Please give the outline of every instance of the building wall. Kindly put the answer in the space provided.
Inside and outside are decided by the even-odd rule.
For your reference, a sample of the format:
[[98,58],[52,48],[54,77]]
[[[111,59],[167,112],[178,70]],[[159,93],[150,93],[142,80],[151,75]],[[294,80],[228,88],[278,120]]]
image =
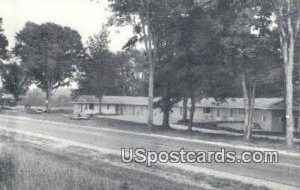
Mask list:
[[[204,113],[203,110],[205,108],[199,108],[199,107],[195,109],[194,121],[197,122],[221,121],[238,121],[243,122],[245,117],[243,109],[232,108],[230,112],[229,108],[212,108],[212,113]],[[284,119],[285,114],[283,110],[272,110],[254,109],[253,122],[259,124],[262,130],[267,131],[281,132],[285,130],[284,125]],[[174,120],[182,120],[182,112],[181,107],[177,106],[172,109],[171,116]],[[299,117],[298,112],[293,113],[296,121]],[[297,130],[300,131],[299,120]],[[243,127],[242,125],[236,128],[242,129]],[[186,116],[189,117],[189,108]],[[218,109],[220,113],[218,117]]]
[[258,123],[260,126],[262,130],[267,131],[272,131],[272,111],[270,110],[264,110],[258,109],[254,109],[253,118],[253,123]]
[[170,113],[170,117],[174,119],[181,120],[183,116],[182,115],[183,110],[182,107],[176,106],[174,106],[171,111]]
[[131,115],[131,116],[135,115],[137,111],[135,110],[138,110],[138,106],[134,105],[120,105],[120,109],[122,109],[122,112],[118,113],[121,115]]
[[116,105],[112,104],[101,104],[100,108],[101,114],[108,115],[115,115],[116,113]]
[[[147,118],[148,106],[142,105],[126,105],[104,104],[100,106],[99,104],[93,104],[94,109],[91,109],[90,104],[82,104],[78,103],[73,105],[73,110],[74,114],[96,114],[100,113],[100,109],[102,114],[119,115],[126,115],[139,117],[143,118]],[[231,108],[211,108],[210,112],[205,114],[205,108],[199,107],[195,107],[194,120],[196,122],[203,122],[226,121],[238,121],[242,122],[244,119],[244,114],[243,109]],[[284,125],[284,115],[285,115],[283,110],[269,110],[255,109],[253,117],[253,123],[257,123],[261,126],[262,130],[269,131],[281,132],[285,130]],[[170,114],[170,121],[175,122],[182,119],[183,112],[182,107],[174,106]],[[162,118],[162,113],[160,109],[156,108],[153,113],[154,119]],[[298,112],[294,112],[295,118],[298,118]],[[188,107],[187,117],[189,117],[189,109]],[[300,132],[300,126],[296,129]]]
[[[194,117],[194,121],[199,122],[204,122],[223,121],[243,121],[244,116],[243,112],[244,113],[243,109],[237,109],[219,108],[208,108],[210,111],[211,112],[207,113],[205,111],[206,108],[199,107],[197,107],[195,108]],[[171,117],[179,120],[182,119],[182,107],[177,106],[173,108],[171,113]],[[189,110],[188,108],[187,115],[189,118]]]
[[[123,110],[118,113],[121,115],[127,115],[141,117],[147,117],[148,113],[148,106],[142,105],[120,105],[120,109],[122,109]],[[159,115],[160,114],[160,109],[156,108],[157,109],[154,109],[153,115],[154,117]]]
[[79,103],[77,104],[73,104],[73,113],[76,114],[98,114],[100,113],[100,109],[99,104],[93,104],[92,103],[93,107],[93,110],[91,106],[91,104],[84,104]]
[[[196,107],[195,110],[194,116],[194,120],[197,122],[201,122],[220,121],[242,121],[244,117],[244,115],[240,113],[240,109],[232,109],[232,111],[229,110],[231,109],[225,108],[213,108],[209,109],[212,111],[209,113],[205,113],[204,110],[206,108]],[[172,108],[171,117],[178,120],[182,119],[183,112],[182,107],[177,106]],[[189,109],[188,107],[187,113],[187,117],[189,117]],[[232,114],[229,113],[232,112]]]
[[284,128],[284,118],[285,114],[283,110],[273,110],[272,113],[272,130],[278,132],[283,132]]
[[[236,108],[211,108],[209,113],[206,113],[204,109],[206,108],[196,107],[195,110],[194,117],[194,121],[197,122],[211,122],[222,121],[231,122],[229,121],[236,122],[243,122],[244,120],[245,114],[244,109]],[[272,124],[272,111],[268,110],[254,109],[253,122],[259,124],[263,130],[269,131],[273,131]],[[177,106],[173,108],[173,112],[171,114],[171,118],[178,120],[182,120],[182,112],[181,107]],[[187,115],[189,118],[189,109]]]
[[[278,132],[284,132],[286,130],[285,125],[285,111],[283,110],[273,110],[272,113],[272,130]],[[295,126],[295,131],[300,131],[299,122],[299,112],[297,111],[294,112]]]

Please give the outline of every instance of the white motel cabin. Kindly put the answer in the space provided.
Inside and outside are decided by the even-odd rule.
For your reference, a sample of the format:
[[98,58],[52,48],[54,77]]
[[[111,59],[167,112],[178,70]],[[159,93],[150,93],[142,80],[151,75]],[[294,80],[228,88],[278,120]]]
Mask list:
[[[73,100],[73,110],[74,114],[91,114],[114,115],[126,115],[140,117],[147,117],[148,105],[148,97],[116,96],[103,96],[101,101],[96,96],[86,95],[79,96]],[[208,98],[196,102],[195,108],[194,119],[195,122],[208,122],[231,123],[242,122],[245,115],[243,99],[241,98],[228,98],[221,102],[216,102],[214,98]],[[254,110],[253,122],[259,124],[262,130],[267,131],[281,132],[285,130],[284,121],[285,120],[284,101],[282,98],[256,98]],[[182,101],[173,106],[170,115],[170,119],[174,121],[182,119],[183,110]],[[298,115],[300,114],[296,109],[294,114],[295,120],[295,130],[299,131],[298,122]],[[154,117],[158,118],[162,118],[162,114],[160,108],[154,108]],[[154,101],[160,100],[159,98],[155,98]],[[187,113],[189,116],[189,108]],[[188,102],[188,109],[190,106]]]

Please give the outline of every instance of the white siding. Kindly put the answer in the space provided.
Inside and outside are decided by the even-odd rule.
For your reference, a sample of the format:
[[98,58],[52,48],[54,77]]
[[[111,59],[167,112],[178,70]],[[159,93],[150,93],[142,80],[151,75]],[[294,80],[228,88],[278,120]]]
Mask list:
[[181,120],[183,116],[182,117],[182,113],[183,115],[182,110],[183,112],[182,107],[175,106],[177,107],[173,107],[171,112],[170,113],[170,117],[174,119]]
[[116,113],[116,105],[112,104],[102,104],[101,107],[101,114],[110,115],[115,115]]
[[[101,113],[99,111],[99,104],[88,104],[80,103],[81,104],[77,103],[79,104],[74,104],[73,107],[73,113],[76,114],[97,114]],[[90,105],[94,105],[92,106]],[[93,109],[91,108],[93,107]]]

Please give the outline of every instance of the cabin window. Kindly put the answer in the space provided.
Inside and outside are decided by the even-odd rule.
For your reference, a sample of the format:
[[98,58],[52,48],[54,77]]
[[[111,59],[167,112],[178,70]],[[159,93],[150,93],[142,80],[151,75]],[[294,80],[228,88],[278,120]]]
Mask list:
[[266,120],[266,116],[262,116],[262,121],[265,122]]
[[90,110],[94,110],[94,104],[89,104],[89,108]]
[[109,110],[110,106],[111,105],[107,105],[107,110]]
[[239,115],[245,115],[245,109],[239,109]]
[[220,108],[217,108],[217,117],[220,117]]
[[85,104],[85,109],[88,109],[88,104]]
[[233,109],[229,109],[229,117],[233,118],[234,112],[234,110]]
[[279,122],[284,123],[285,121],[285,117],[280,117],[279,120]]
[[212,112],[212,108],[203,108],[203,113],[206,114],[211,114]]

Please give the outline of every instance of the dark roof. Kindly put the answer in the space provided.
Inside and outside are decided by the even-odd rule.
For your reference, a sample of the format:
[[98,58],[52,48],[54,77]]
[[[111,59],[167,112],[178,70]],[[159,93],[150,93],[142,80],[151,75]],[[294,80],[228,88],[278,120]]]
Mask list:
[[[101,102],[103,104],[114,104],[131,105],[148,105],[148,97],[143,97],[125,96],[103,96]],[[159,100],[161,98],[154,98],[154,102]]]
[[79,95],[81,96],[77,96],[71,103],[100,103],[99,98],[95,97],[97,96],[91,95]]

